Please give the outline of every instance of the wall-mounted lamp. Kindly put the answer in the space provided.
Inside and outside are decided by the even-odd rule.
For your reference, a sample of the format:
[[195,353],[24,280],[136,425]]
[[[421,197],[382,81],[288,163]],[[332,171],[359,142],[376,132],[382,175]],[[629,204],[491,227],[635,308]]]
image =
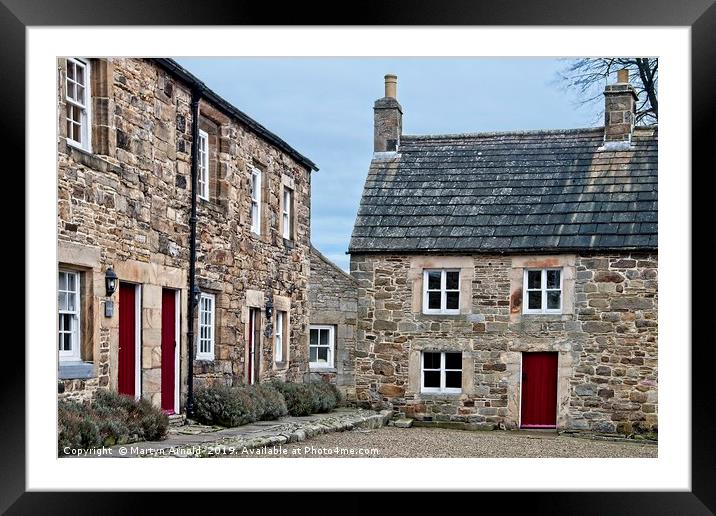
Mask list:
[[269,321],[272,318],[274,306],[272,301],[270,298],[266,303],[265,310],[266,316]]
[[107,297],[111,297],[116,291],[117,287],[118,277],[111,267],[106,271],[105,277],[105,281],[106,293]]
[[192,291],[192,295],[193,305],[194,307],[198,306],[200,299],[201,295],[201,291],[198,287],[198,286],[194,285],[194,287]]

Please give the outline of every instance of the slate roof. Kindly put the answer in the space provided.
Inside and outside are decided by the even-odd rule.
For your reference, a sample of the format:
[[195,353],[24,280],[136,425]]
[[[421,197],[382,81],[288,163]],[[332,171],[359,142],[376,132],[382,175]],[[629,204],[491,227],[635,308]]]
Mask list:
[[371,163],[349,247],[351,253],[389,251],[431,252],[530,252],[538,250],[643,250],[657,249],[657,130],[655,126],[635,130],[630,150],[603,150],[603,128],[428,136],[402,136],[397,155],[376,155]]

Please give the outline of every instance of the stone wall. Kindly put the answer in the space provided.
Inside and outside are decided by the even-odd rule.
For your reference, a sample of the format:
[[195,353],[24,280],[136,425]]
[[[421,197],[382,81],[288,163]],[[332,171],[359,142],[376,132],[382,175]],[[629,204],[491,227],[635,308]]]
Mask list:
[[[92,376],[81,380],[70,378],[61,380],[60,397],[88,398],[94,388],[117,388],[118,327],[119,299],[115,293],[113,317],[104,317],[104,273],[111,265],[121,280],[141,284],[141,362],[142,395],[159,404],[161,387],[161,288],[180,290],[180,369],[182,404],[186,393],[186,350],[192,119],[190,89],[150,60],[129,58],[92,59],[92,152],[71,147],[65,140],[65,59],[58,59],[58,229],[59,265],[82,273],[82,360],[92,365]],[[301,378],[307,369],[307,312],[306,293],[309,270],[310,174],[307,168],[239,122],[202,100],[200,127],[209,134],[210,200],[199,200],[197,231],[197,284],[204,291],[216,294],[215,360],[195,362],[196,384],[243,382],[246,374],[248,291],[261,292],[257,308],[262,310],[261,377]],[[276,299],[289,313],[289,360],[277,365],[272,356],[273,321],[265,318],[265,301]],[[252,166],[263,171],[262,236],[250,233],[250,176]],[[293,241],[284,240],[279,232],[281,192],[285,186],[294,189]]]
[[311,325],[327,325],[335,327],[335,367],[325,370],[311,370],[311,376],[335,383],[343,393],[348,401],[355,401],[355,381],[354,374],[356,341],[357,281],[312,247],[310,258],[310,274],[308,290],[310,321]]
[[[657,430],[657,256],[642,254],[526,256],[483,255],[465,256],[434,256],[359,254],[351,256],[351,273],[358,281],[358,320],[356,350],[356,395],[360,404],[392,403],[394,412],[424,420],[451,421],[512,428],[519,426],[521,361],[523,352],[546,351],[558,352],[557,428],[629,434]],[[522,276],[524,267],[563,267],[563,313],[558,315],[522,315]],[[459,315],[424,315],[421,309],[422,269],[431,267],[459,268],[461,272],[461,303]],[[426,394],[420,392],[420,351],[463,351],[462,393],[458,394]]]

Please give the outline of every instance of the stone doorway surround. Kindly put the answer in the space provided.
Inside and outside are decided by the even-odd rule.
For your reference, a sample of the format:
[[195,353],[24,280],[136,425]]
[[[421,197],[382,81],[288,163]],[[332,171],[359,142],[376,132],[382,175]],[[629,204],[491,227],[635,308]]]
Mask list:
[[[161,320],[162,288],[170,288],[180,291],[180,329],[177,343],[180,347],[180,361],[179,372],[187,370],[186,351],[186,335],[181,329],[186,327],[186,316],[188,312],[186,290],[187,281],[186,272],[182,269],[132,260],[114,263],[113,268],[120,280],[139,284],[142,292],[141,299],[141,336],[140,361],[142,396],[157,406],[161,406]],[[116,310],[112,318],[104,319],[104,324],[110,331],[110,383],[115,391],[117,387],[118,340],[119,317]],[[186,393],[186,378],[180,374],[180,393]]]

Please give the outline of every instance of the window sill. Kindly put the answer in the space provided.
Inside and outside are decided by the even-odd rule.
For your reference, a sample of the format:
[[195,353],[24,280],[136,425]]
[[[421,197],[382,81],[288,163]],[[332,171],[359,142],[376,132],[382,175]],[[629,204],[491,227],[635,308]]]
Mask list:
[[430,392],[432,391],[426,392],[422,391],[418,394],[423,398],[438,399],[453,399],[462,395],[464,391],[454,392]]
[[328,373],[334,373],[338,371],[335,367],[317,366],[313,365],[309,365],[309,369],[311,372]]
[[288,368],[289,364],[289,362],[287,361],[278,361],[274,362],[275,369],[283,369]]
[[68,137],[65,137],[65,141],[68,147],[70,147],[85,154],[90,156],[94,156],[91,149],[85,147],[80,143],[73,140]]
[[415,314],[417,319],[425,321],[430,320],[451,320],[460,317],[466,317],[470,313],[463,313],[459,312],[453,313],[433,313],[417,312]]
[[94,153],[87,149],[85,149],[69,142],[68,138],[64,138],[65,148],[60,150],[60,151],[64,150],[72,159],[81,164],[100,172],[115,173],[113,174],[121,175],[122,171],[121,167]]
[[196,361],[213,362],[215,359],[215,357],[211,356],[201,356],[197,355],[195,358],[195,362]]
[[94,377],[94,362],[70,361],[65,362],[60,362],[58,369],[58,377],[60,380],[69,379],[88,379]]

